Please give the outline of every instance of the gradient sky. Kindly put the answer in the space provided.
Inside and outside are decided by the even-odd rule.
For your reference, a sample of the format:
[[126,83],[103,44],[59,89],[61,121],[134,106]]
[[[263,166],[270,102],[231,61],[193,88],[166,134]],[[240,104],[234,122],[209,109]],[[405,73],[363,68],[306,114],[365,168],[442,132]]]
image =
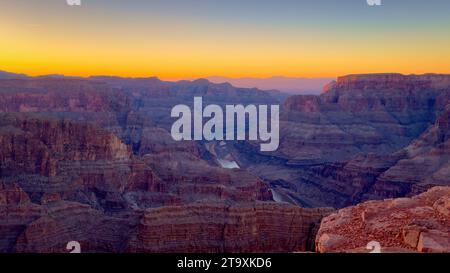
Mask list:
[[69,7],[64,0],[0,0],[0,69],[34,75],[41,74],[92,75],[104,74],[127,76],[157,76],[164,79],[204,77],[217,75],[229,77],[259,77],[282,76],[311,77],[331,77],[354,73],[397,72],[406,73],[450,73],[450,0],[383,0],[383,6],[369,7],[365,0],[141,0],[83,0],[82,7]]

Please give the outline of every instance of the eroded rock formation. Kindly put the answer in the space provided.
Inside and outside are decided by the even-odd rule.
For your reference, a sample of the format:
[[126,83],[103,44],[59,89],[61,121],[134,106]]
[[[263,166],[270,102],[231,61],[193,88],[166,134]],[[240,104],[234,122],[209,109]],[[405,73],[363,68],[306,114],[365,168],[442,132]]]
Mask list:
[[342,77],[325,87],[323,94],[319,96],[292,96],[285,101],[281,117],[280,149],[276,152],[268,154],[259,153],[253,143],[237,144],[229,149],[239,165],[270,182],[273,190],[291,202],[303,206],[311,207],[324,206],[343,207],[372,199],[379,199],[417,194],[437,185],[449,185],[448,172],[448,142],[447,144],[450,94],[450,76],[430,74],[426,75],[408,76],[397,74],[376,74],[372,75],[354,75]]
[[408,252],[412,251],[423,252],[450,252],[450,187],[435,187],[420,195],[410,198],[404,198],[365,202],[353,207],[345,208],[323,219],[316,240],[316,244],[318,252],[369,252],[366,247],[369,242],[376,241],[382,246],[381,251],[390,252]]
[[286,204],[265,203],[241,204],[229,206],[218,204],[201,203],[186,206],[170,207],[164,207],[145,211],[144,215],[137,229],[128,246],[128,251],[137,252],[225,252],[229,253],[244,252],[282,252],[311,251],[313,246],[310,240],[314,235],[321,218],[330,213],[331,209],[304,209]]

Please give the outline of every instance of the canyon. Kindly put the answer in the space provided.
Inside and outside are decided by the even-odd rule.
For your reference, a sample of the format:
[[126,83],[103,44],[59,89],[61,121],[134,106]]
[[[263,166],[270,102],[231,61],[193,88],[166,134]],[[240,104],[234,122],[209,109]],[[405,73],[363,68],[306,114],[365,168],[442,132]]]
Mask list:
[[[270,114],[268,110],[269,105],[260,105],[257,107],[254,105],[226,105],[224,110],[218,105],[208,105],[204,107],[202,97],[195,97],[193,111],[186,105],[181,104],[173,107],[171,111],[171,117],[179,119],[172,125],[171,132],[172,138],[177,141],[196,140],[204,140],[211,141],[216,140],[223,141],[246,140],[248,131],[248,140],[255,140],[268,141],[268,143],[263,143],[259,146],[261,151],[276,151],[279,145],[279,105],[270,105]],[[205,118],[209,118],[208,122],[204,123]]]
[[[327,206],[340,208],[367,200],[399,197],[420,193],[435,185],[448,185],[448,151],[447,142],[449,113],[449,76],[441,75],[405,76],[397,74],[383,74],[379,75],[352,75],[340,78],[326,87],[321,96],[293,96],[286,99],[280,118],[280,149],[273,153],[258,153],[252,143],[240,144],[230,152],[241,167],[270,182],[272,188],[292,203],[302,206],[311,207]],[[427,161],[428,167],[418,162]]]
[[[409,246],[395,236],[414,223],[405,223],[402,214],[413,212],[415,218],[431,231],[420,242],[438,240],[444,250],[449,225],[447,210],[448,189],[442,186],[450,186],[450,75],[427,74],[423,75],[377,74],[344,76],[327,85],[321,95],[287,95],[277,91],[266,91],[253,88],[237,88],[227,83],[215,84],[205,80],[165,82],[155,78],[128,78],[106,77],[75,78],[63,77],[32,77],[2,73],[0,79],[0,244],[0,252],[67,252],[66,245],[69,241],[79,241],[83,252],[287,252],[314,251],[329,252],[359,250],[372,231],[360,226],[369,221],[372,227],[380,226],[390,214],[400,215],[391,233],[373,236],[390,249],[406,251],[436,251],[440,248],[425,247]],[[194,97],[202,97],[204,102],[222,107],[228,104],[280,105],[280,143],[277,151],[260,151],[261,141],[175,141],[169,132],[174,121],[170,114],[172,107],[181,103],[193,108]],[[343,238],[334,229],[347,230],[351,227],[363,239]],[[371,217],[360,220],[361,211],[370,211]],[[407,208],[390,205],[398,202],[408,204]],[[431,217],[435,224],[424,221]],[[331,244],[337,237],[339,244]],[[348,227],[354,221],[359,224]]]

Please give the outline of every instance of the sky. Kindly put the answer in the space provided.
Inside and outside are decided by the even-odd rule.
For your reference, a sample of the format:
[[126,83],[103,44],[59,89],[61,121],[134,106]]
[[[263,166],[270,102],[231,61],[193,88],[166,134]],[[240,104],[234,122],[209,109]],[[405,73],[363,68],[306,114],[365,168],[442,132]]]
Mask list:
[[119,0],[82,0],[82,6],[67,6],[66,0],[0,0],[0,70],[36,75],[49,74],[59,74],[83,76],[93,75],[144,76],[155,76],[165,79],[195,78],[213,76],[238,77],[334,77],[348,74],[397,72],[406,74],[437,73],[450,73],[450,0],[382,0],[382,6],[369,6],[365,0]]

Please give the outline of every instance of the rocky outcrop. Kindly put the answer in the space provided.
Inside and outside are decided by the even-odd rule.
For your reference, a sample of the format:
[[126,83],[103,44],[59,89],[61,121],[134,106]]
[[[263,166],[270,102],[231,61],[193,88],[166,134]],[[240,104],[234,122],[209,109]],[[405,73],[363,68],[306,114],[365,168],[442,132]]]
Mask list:
[[371,201],[343,209],[324,218],[320,226],[316,239],[316,247],[319,252],[364,252],[368,243],[372,241],[378,242],[381,246],[381,251],[390,252],[407,252],[411,251],[424,252],[450,252],[450,220],[449,209],[450,187],[436,187],[420,195],[410,198],[390,199],[382,201]]
[[1,100],[0,112],[97,112],[116,111],[127,105],[127,98],[124,94],[102,82],[96,81],[88,81],[84,79],[54,78],[47,78],[42,78],[15,79],[7,80],[0,80],[0,102]]
[[420,192],[421,188],[429,188],[435,185],[450,185],[450,162],[448,159],[450,155],[450,106],[436,121],[431,127],[417,139],[413,141],[410,145],[400,152],[399,159],[394,165],[380,175],[372,190],[375,191],[383,191],[382,186],[390,184],[404,184],[410,187],[413,193]]
[[388,73],[383,74],[358,74],[339,77],[336,81],[324,87],[324,93],[336,90],[340,90],[344,91],[349,90],[367,90],[374,91],[376,90],[387,91],[391,90],[397,92],[398,90],[403,91],[445,89],[450,86],[450,76],[445,74],[435,74],[413,75],[407,75]]
[[49,119],[28,114],[2,114],[0,129],[0,174],[3,181],[9,184],[15,183],[25,192],[34,203],[41,204],[63,200],[69,200],[89,204],[95,208],[110,209],[118,208],[127,206],[121,195],[126,191],[151,190],[157,191],[159,181],[151,168],[132,155],[130,147],[126,145],[115,135],[92,124],[81,123],[53,118]]
[[235,169],[233,170],[212,166],[206,162],[201,160],[193,154],[182,152],[175,153],[171,152],[144,156],[144,159],[165,183],[165,191],[175,193],[180,197],[187,202],[207,200],[219,200],[233,202],[242,202],[260,200],[265,201],[272,200],[272,196],[266,184],[260,179],[243,170]]
[[73,241],[80,243],[82,252],[204,252],[212,253],[235,252],[276,252],[313,251],[315,235],[322,217],[331,213],[331,209],[304,209],[286,204],[264,203],[250,203],[231,205],[209,202],[147,209],[130,211],[119,214],[108,215],[87,205],[75,202],[59,201],[38,206],[29,202],[20,206],[0,207],[1,218],[0,229],[3,235],[0,241],[1,252],[52,253],[68,253],[67,244]]
[[77,123],[69,120],[49,119],[26,116],[7,114],[1,114],[1,140],[0,144],[2,148],[0,156],[2,162],[2,166],[7,166],[7,162],[13,164],[19,165],[19,162],[27,161],[30,162],[35,161],[41,164],[33,169],[40,169],[50,174],[53,170],[48,169],[51,164],[45,160],[51,157],[58,161],[115,160],[125,160],[131,158],[131,152],[129,148],[121,142],[121,140],[114,135],[93,125],[84,123]]
[[28,224],[39,217],[42,212],[40,205],[32,204],[27,194],[16,184],[3,183],[0,179],[0,253],[13,251],[17,238]]
[[284,105],[286,110],[283,114],[282,133],[282,139],[279,153],[290,160],[291,164],[299,164],[303,165],[345,161],[357,154],[364,153],[388,154],[406,146],[412,140],[417,137],[434,122],[438,115],[442,113],[450,99],[450,75],[434,75],[406,76],[398,74],[375,74],[373,75],[353,75],[338,78],[337,82],[328,86],[325,92],[319,97],[311,96],[294,96],[287,99]]
[[2,206],[15,205],[27,204],[31,201],[30,200],[27,194],[16,184],[9,185],[2,182],[0,182],[0,205]]
[[314,247],[308,239],[314,236],[317,224],[322,217],[330,213],[331,209],[305,209],[285,204],[266,203],[242,204],[230,206],[204,203],[185,206],[156,208],[145,211],[144,215],[135,234],[128,244],[128,251],[135,252],[216,252],[220,253],[279,252],[312,251]]
[[447,141],[449,112],[447,107],[450,101],[450,76],[430,74],[409,76],[398,74],[374,74],[370,75],[353,75],[341,77],[328,85],[320,96],[292,96],[285,101],[281,115],[280,148],[275,153],[263,154],[258,151],[253,143],[237,144],[229,148],[234,159],[244,168],[270,182],[273,189],[285,196],[295,204],[308,207],[328,206],[343,207],[367,200],[399,197],[420,193],[435,185],[449,185],[448,174],[448,146]]
[[81,248],[81,252],[121,252],[128,239],[129,233],[134,229],[139,218],[135,213],[120,217],[114,217],[108,216],[97,210],[92,209],[90,206],[74,202],[61,201],[52,203],[42,206],[42,214],[33,221],[27,223],[23,230],[17,238],[14,246],[11,251],[23,253],[67,253],[71,250],[67,248],[68,243],[74,241],[79,243]]
[[[324,167],[317,167],[322,178],[329,182],[342,187],[346,184],[350,186],[345,192],[350,196],[354,204],[367,200],[400,197],[419,194],[432,187],[441,185],[445,186],[450,185],[450,175],[449,171],[450,167],[449,154],[449,128],[450,108],[447,108],[425,132],[403,149],[388,155],[380,155],[372,154],[357,156],[344,164]],[[352,181],[350,185],[347,181]]]
[[[114,213],[96,209],[90,205],[74,202],[51,200],[40,205],[32,203],[25,192],[17,185],[2,185],[0,192],[0,213],[2,217],[0,221],[0,230],[2,234],[0,245],[2,252],[36,252],[40,253],[69,252],[66,248],[68,242],[75,241],[80,243],[82,252],[178,252],[268,252],[313,251],[313,239],[321,218],[330,213],[331,209],[304,209],[286,204],[242,202],[231,205],[215,202],[211,199],[185,206],[186,200],[165,199],[163,194],[152,195],[143,191],[126,193],[125,198],[132,208]],[[145,209],[142,204],[152,204],[160,208]],[[233,197],[227,196],[226,200],[231,201]],[[178,206],[170,205],[179,202]]]

